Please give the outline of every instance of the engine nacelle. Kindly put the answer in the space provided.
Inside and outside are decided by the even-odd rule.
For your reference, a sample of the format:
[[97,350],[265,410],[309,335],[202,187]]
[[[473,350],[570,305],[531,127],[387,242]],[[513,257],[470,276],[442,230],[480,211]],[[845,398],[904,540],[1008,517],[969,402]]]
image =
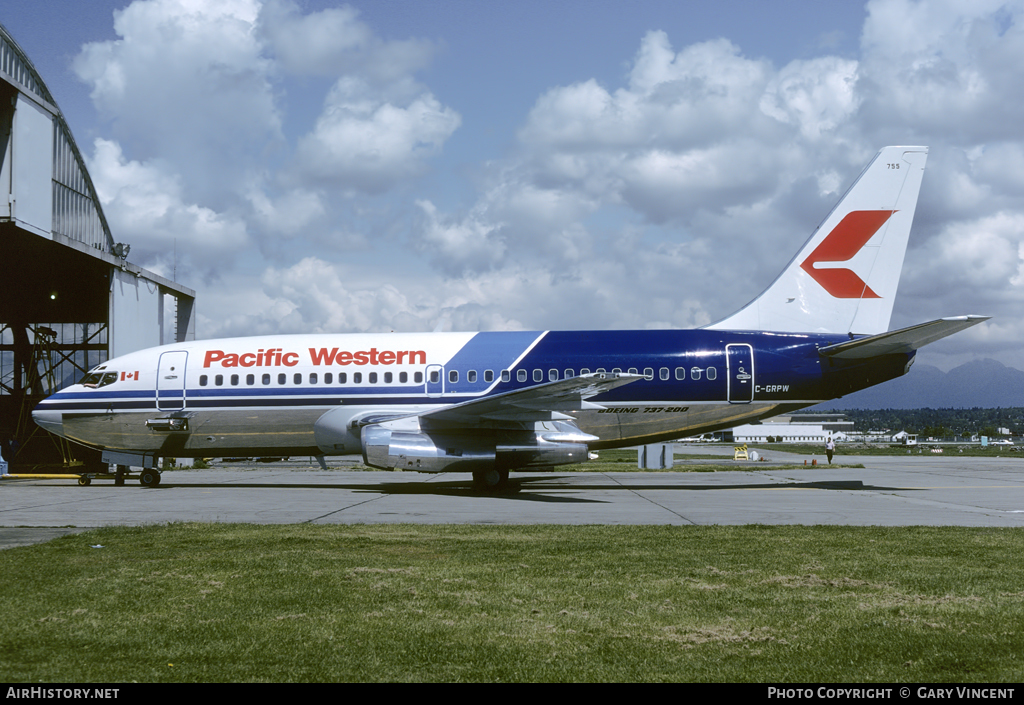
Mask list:
[[360,439],[358,429],[353,432],[352,422],[357,413],[346,407],[338,407],[323,414],[314,424],[314,435],[315,441],[320,450],[327,454],[339,454],[360,452]]
[[589,457],[587,444],[579,442],[551,441],[534,432],[503,433],[501,439],[492,434],[466,435],[430,431],[395,430],[382,426],[367,426],[362,429],[362,447],[366,464],[373,467],[433,473],[446,472],[477,472],[491,469],[508,470],[539,467],[585,462]]
[[364,459],[367,465],[385,469],[415,470],[420,472],[477,471],[493,467],[496,461],[494,444],[468,437],[448,436],[441,434],[429,435],[423,432],[394,430],[379,426],[367,426],[362,429],[362,443]]
[[[393,412],[369,411],[339,406],[323,414],[314,424],[314,438],[319,449],[327,455],[350,454],[362,452],[361,431],[363,427],[391,419],[404,417],[408,414],[401,412]],[[411,428],[415,431],[419,427],[413,419]]]

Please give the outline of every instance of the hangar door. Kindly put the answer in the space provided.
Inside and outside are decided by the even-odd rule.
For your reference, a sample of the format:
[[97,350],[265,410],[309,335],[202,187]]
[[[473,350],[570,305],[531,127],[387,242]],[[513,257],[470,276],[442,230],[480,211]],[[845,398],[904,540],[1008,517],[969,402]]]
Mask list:
[[116,268],[111,270],[110,321],[110,357],[114,358],[135,351],[157,346],[162,344],[163,296],[157,284],[131,272],[126,272]]
[[54,128],[52,115],[19,93],[12,102],[9,94],[13,92],[6,82],[0,96],[6,102],[0,118],[0,136],[3,140],[0,156],[0,182],[5,192],[0,199],[0,218],[13,220],[22,228],[39,235],[50,236],[53,219],[53,188],[52,183]]

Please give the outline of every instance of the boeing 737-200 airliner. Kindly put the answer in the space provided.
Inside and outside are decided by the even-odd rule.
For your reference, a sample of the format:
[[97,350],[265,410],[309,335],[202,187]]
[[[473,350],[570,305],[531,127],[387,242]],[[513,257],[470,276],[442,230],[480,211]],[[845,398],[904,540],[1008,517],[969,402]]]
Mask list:
[[32,413],[39,426],[75,442],[104,450],[104,461],[150,468],[141,475],[144,485],[160,482],[153,460],[162,457],[200,457],[310,455],[360,454],[371,467],[432,472],[472,471],[476,482],[487,487],[506,483],[509,471],[537,470],[586,461],[596,450],[669,440],[730,427],[820,403],[907,373],[919,347],[986,320],[985,316],[954,316],[887,333],[927,156],[925,147],[887,147],[879,152],[782,273],[759,297],[730,317],[699,330],[571,331],[263,336],[178,343],[127,354],[101,364],[76,383],[42,401]]

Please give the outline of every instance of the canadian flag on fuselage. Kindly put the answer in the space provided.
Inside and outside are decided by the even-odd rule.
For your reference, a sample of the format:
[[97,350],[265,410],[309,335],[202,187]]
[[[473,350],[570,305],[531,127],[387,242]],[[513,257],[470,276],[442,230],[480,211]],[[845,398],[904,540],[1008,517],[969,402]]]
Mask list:
[[707,327],[720,330],[759,330],[785,332],[875,334],[887,332],[927,158],[928,147],[889,146],[878,153],[781,274],[760,296],[736,313]]

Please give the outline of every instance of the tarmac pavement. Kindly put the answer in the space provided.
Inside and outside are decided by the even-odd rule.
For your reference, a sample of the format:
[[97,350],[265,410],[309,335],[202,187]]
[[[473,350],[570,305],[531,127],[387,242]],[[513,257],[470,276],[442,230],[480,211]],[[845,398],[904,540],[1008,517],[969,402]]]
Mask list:
[[[723,467],[744,469],[713,472],[589,472],[514,474],[507,490],[492,495],[474,490],[469,475],[335,470],[325,472],[287,464],[223,465],[217,469],[168,471],[157,488],[143,488],[135,479],[118,488],[109,480],[95,480],[88,488],[66,479],[3,480],[0,484],[0,548],[48,539],[65,532],[100,526],[160,524],[183,521],[260,523],[585,524],[619,525],[636,524],[703,525],[767,524],[1024,527],[1024,457],[982,458],[948,456],[838,456],[836,464],[864,464],[864,469],[810,464],[810,458],[769,451],[770,463],[723,461]],[[779,464],[806,461],[809,467],[783,469]],[[701,447],[690,452],[711,453],[732,450]],[[687,464],[686,457],[677,450],[677,464]]]

